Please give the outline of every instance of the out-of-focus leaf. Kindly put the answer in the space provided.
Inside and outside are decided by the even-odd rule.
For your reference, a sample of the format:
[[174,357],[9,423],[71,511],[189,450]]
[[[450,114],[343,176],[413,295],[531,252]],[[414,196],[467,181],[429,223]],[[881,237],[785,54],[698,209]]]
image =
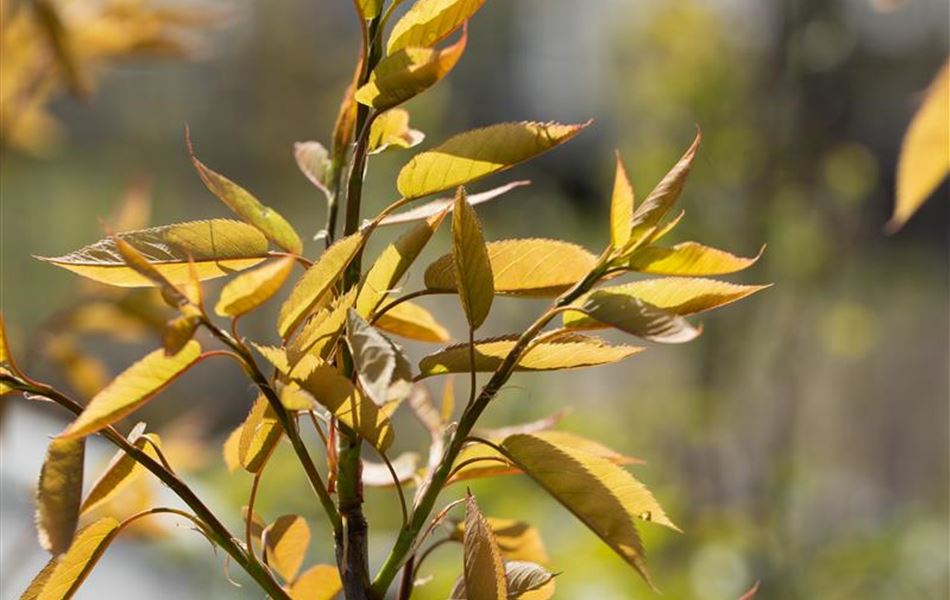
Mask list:
[[612,195],[610,215],[611,247],[616,250],[622,249],[630,239],[635,201],[634,191],[628,177],[619,152],[616,153],[616,168],[614,185]]
[[32,4],[41,33],[45,35],[47,39],[59,66],[62,70],[71,92],[80,97],[86,96],[91,90],[92,84],[77,50],[74,37],[64,24],[60,13],[61,9],[53,0],[35,0]]
[[357,376],[362,389],[377,406],[383,406],[389,399],[391,386],[398,380],[406,382],[411,381],[412,377],[406,365],[405,358],[401,356],[401,350],[394,343],[365,321],[355,310],[351,309],[348,314],[347,325],[347,339]]
[[283,434],[283,430],[273,409],[264,395],[259,395],[241,428],[241,432],[238,444],[238,459],[241,466],[251,473],[259,472],[278,444]]
[[301,387],[308,392],[340,421],[355,431],[362,437],[378,449],[384,451],[391,445],[394,437],[388,416],[388,406],[381,408],[362,396],[352,382],[341,374],[333,366],[323,365],[316,368],[305,380],[300,382]]
[[193,337],[200,323],[199,317],[191,315],[181,315],[170,320],[163,331],[162,342],[166,356],[172,356],[181,351],[184,347]]
[[499,124],[469,131],[452,137],[436,148],[416,155],[399,173],[397,184],[400,193],[407,198],[417,198],[466,184],[507,169],[543,153],[572,138],[589,124],[567,125],[556,123],[521,122]]
[[265,557],[267,564],[271,567],[286,581],[293,581],[303,563],[310,541],[310,529],[303,517],[296,515],[285,515],[278,518],[264,530],[262,537],[265,547]]
[[[491,439],[501,439],[519,433],[536,433],[553,429],[571,411],[568,409],[563,409],[551,415],[531,422],[515,424],[491,429],[475,428],[473,432],[480,437]],[[451,381],[450,377],[447,381]]]
[[403,48],[382,59],[373,71],[368,82],[357,90],[354,97],[359,103],[370,106],[379,111],[386,111],[418,95],[445,77],[455,66],[464,52],[467,42],[467,32],[463,30],[461,37],[457,42],[443,49],[419,47]]
[[112,225],[113,229],[118,232],[144,229],[149,225],[151,214],[152,182],[150,176],[138,175],[125,189],[119,203],[114,210],[108,222]]
[[44,350],[48,358],[61,366],[71,387],[85,398],[91,398],[106,387],[110,378],[109,371],[103,362],[97,358],[90,355],[79,348],[74,338],[68,334],[64,334],[47,339]]
[[[93,485],[80,507],[80,514],[89,513],[104,505],[114,498],[129,485],[145,472],[145,468],[123,451],[119,450]],[[158,460],[156,446],[161,447],[161,441],[157,434],[152,433],[141,435],[144,424],[140,424],[129,436],[129,441],[152,459]]]
[[477,329],[484,321],[490,310],[494,295],[492,266],[490,261],[480,223],[474,209],[468,204],[464,188],[460,187],[457,192],[454,211],[452,217],[452,234],[453,238],[451,258],[456,289],[471,329]]
[[518,466],[603,540],[622,558],[639,572],[649,583],[649,577],[646,570],[644,549],[635,525],[637,519],[655,522],[677,530],[647,488],[629,473],[609,460],[585,451],[554,443],[536,435],[520,434],[506,439],[501,445]]
[[[133,232],[119,233],[117,237],[127,242],[136,250],[170,282],[176,285],[190,282],[189,258],[193,259],[199,280],[216,278],[248,268],[264,260],[267,253],[267,239],[251,225],[223,218],[157,227]],[[156,285],[153,281],[130,268],[120,254],[113,239],[107,238],[69,254],[58,257],[36,257],[91,279],[111,285],[123,287],[139,287]]]
[[88,576],[118,532],[119,522],[111,517],[105,517],[81,529],[76,535],[68,551],[51,560],[52,570],[47,572],[48,565],[41,572],[37,579],[45,577],[45,582],[33,597],[39,600],[62,600],[72,597]]
[[[363,460],[363,485],[371,487],[391,487],[396,485],[391,472],[385,464]],[[408,483],[413,481],[419,468],[420,456],[413,452],[405,452],[390,461],[399,483]]]
[[353,289],[333,301],[328,308],[323,309],[311,317],[291,340],[287,349],[287,358],[290,367],[296,367],[303,357],[308,354],[326,359],[335,341],[343,330],[346,321],[347,315],[357,298],[357,290]]
[[315,264],[307,270],[294,287],[289,297],[281,307],[278,320],[278,331],[281,336],[286,338],[303,320],[340,278],[347,266],[361,247],[364,239],[363,233],[356,233],[340,240],[329,247]]
[[54,438],[49,445],[40,474],[36,497],[36,523],[41,546],[55,556],[67,551],[71,544],[77,527],[82,493],[85,446],[85,438],[73,439]]
[[293,254],[299,254],[302,250],[303,246],[299,236],[290,224],[277,212],[262,203],[245,189],[205,165],[195,156],[189,135],[186,136],[189,153],[193,163],[200,177],[208,189],[241,218],[258,229],[277,246]]
[[[382,219],[379,224],[380,227],[418,221],[429,218],[446,210],[451,211],[454,205],[454,197],[452,198],[440,198],[410,209],[390,215]],[[468,195],[467,199],[470,205],[474,206],[497,198],[514,189],[531,184],[527,179],[513,182],[480,193]]]
[[450,338],[448,331],[436,321],[429,311],[419,305],[412,302],[406,301],[397,305],[378,318],[375,323],[379,329],[417,341],[430,342],[447,342]]
[[633,296],[597,290],[586,295],[581,306],[587,315],[596,321],[642,338],[661,343],[684,343],[694,339],[702,332],[701,328],[694,326],[681,316],[668,310],[660,308]]
[[425,138],[425,134],[409,127],[409,112],[403,109],[396,108],[387,111],[378,116],[373,122],[370,129],[368,146],[370,154],[378,154],[391,147],[406,148],[411,148],[421,143]]
[[239,275],[225,285],[221,292],[218,302],[215,307],[215,313],[221,316],[237,317],[252,311],[272,297],[280,288],[290,274],[294,264],[294,257],[283,257],[255,269]]
[[[614,363],[640,352],[644,348],[627,345],[611,345],[599,338],[570,334],[555,340],[537,343],[520,358],[515,371],[539,371],[578,368]],[[462,373],[470,371],[469,344],[459,344],[445,348],[422,359],[419,366],[421,377],[451,373]],[[492,372],[500,365],[516,343],[516,335],[475,341],[475,368],[477,372]]]
[[60,435],[64,438],[75,438],[92,434],[128,415],[145,403],[177,377],[196,363],[202,350],[198,343],[192,340],[187,343],[179,353],[171,357],[166,357],[163,349],[151,353],[116,377],[108,386],[97,394],[74,422]]
[[481,512],[473,496],[469,494],[466,500],[465,528],[463,537],[464,555],[464,581],[466,592],[466,597],[472,600],[507,600],[508,590],[503,559],[491,529]]
[[16,365],[9,347],[7,335],[4,315],[0,312],[0,372],[20,373]]
[[306,178],[329,198],[331,192],[327,186],[327,176],[330,165],[329,153],[323,145],[315,141],[294,143],[294,155],[299,168]]
[[379,257],[364,277],[356,304],[356,309],[360,316],[368,319],[389,293],[397,285],[444,219],[446,212],[443,211],[414,226],[383,250]]
[[387,46],[387,52],[391,54],[407,47],[430,47],[449,36],[466,22],[481,8],[485,0],[418,0],[394,26],[390,35]]
[[235,428],[228,436],[222,446],[222,456],[229,473],[232,473],[241,467],[240,460],[240,441],[243,430],[243,424]]
[[68,328],[72,333],[94,335],[106,335],[123,342],[140,342],[152,331],[152,327],[144,318],[129,312],[112,302],[106,301],[95,301],[81,305],[70,311],[68,318]]
[[622,264],[631,270],[652,274],[665,275],[698,276],[721,275],[741,271],[755,264],[761,256],[764,248],[754,257],[742,257],[694,242],[684,242],[671,247],[650,246],[636,252]]
[[[557,295],[584,278],[597,261],[596,257],[580,246],[565,241],[535,238],[531,239],[513,239],[487,243],[487,249],[495,293],[502,294],[545,297]],[[452,255],[447,254],[434,261],[425,271],[425,283],[428,288],[441,291],[456,291],[456,285]]]
[[896,203],[888,228],[892,232],[898,230],[919,208],[927,200],[950,171],[950,73],[950,61],[942,67],[928,89],[922,104],[915,114],[903,139],[897,170]]
[[756,581],[754,585],[741,596],[738,600],[752,600],[756,595],[758,591],[760,586],[760,582]]
[[[486,517],[487,522],[493,533],[497,544],[503,556],[506,561],[527,561],[545,565],[550,560],[539,531],[528,523],[519,520]],[[465,521],[459,521],[450,535],[451,539],[461,542],[465,528]]]
[[304,571],[290,587],[290,595],[293,600],[333,600],[342,590],[342,584],[337,567],[332,565],[317,565]]

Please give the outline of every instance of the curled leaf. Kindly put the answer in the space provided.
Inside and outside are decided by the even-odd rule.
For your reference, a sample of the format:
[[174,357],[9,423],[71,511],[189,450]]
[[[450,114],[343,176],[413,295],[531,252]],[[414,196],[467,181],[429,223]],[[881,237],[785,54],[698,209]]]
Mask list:
[[467,203],[465,189],[460,187],[457,192],[452,223],[453,242],[451,255],[456,289],[471,329],[477,329],[484,321],[490,310],[494,295],[492,266],[490,261],[480,223],[474,209]]
[[425,134],[409,127],[409,112],[398,107],[387,111],[380,115],[373,121],[370,129],[368,146],[370,154],[378,154],[391,147],[406,148],[411,148],[421,143],[425,138]]
[[[407,210],[386,216],[379,224],[380,227],[418,221],[432,217],[446,210],[451,211],[454,205],[454,197],[452,198],[440,198]],[[530,181],[522,180],[513,182],[482,192],[468,195],[468,201],[470,205],[474,206],[497,198],[516,188],[529,185]]]
[[327,178],[331,163],[326,148],[318,142],[314,141],[294,143],[294,155],[299,169],[309,181],[329,198],[331,192],[327,186]]
[[594,320],[642,338],[663,343],[684,343],[695,339],[701,332],[701,328],[694,327],[684,318],[670,311],[658,307],[633,296],[602,291],[595,291],[585,296],[581,307],[586,314]]
[[83,480],[83,467],[85,451],[85,438],[73,439],[54,438],[49,445],[40,474],[36,497],[36,523],[41,546],[55,556],[67,551],[72,543],[78,522]]
[[350,308],[347,321],[347,339],[357,376],[362,389],[377,406],[383,406],[390,398],[390,387],[400,380],[406,382],[411,381],[412,377],[406,360],[400,348],[369,324],[354,310]]

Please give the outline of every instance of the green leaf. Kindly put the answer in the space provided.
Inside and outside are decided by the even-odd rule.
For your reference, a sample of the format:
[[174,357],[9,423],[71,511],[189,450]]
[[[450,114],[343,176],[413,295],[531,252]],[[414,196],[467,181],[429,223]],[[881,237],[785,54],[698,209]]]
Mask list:
[[[569,369],[607,364],[618,362],[643,350],[642,346],[612,345],[597,338],[573,334],[567,334],[551,340],[536,343],[520,358],[514,370],[519,371],[539,371]],[[419,362],[420,378],[449,373],[465,373],[470,371],[469,344],[457,344],[426,356]],[[509,336],[475,341],[475,372],[494,372],[516,344],[517,336]]]
[[376,320],[376,327],[381,330],[414,340],[426,342],[447,342],[450,338],[448,331],[436,321],[430,312],[421,306],[409,301],[405,301],[390,309]]
[[83,467],[85,451],[85,438],[69,439],[54,438],[49,445],[40,474],[36,497],[36,523],[41,546],[55,556],[68,550],[75,534],[78,521],[83,481]]
[[662,343],[684,343],[695,339],[701,332],[701,328],[694,327],[684,318],[670,311],[658,307],[633,296],[598,290],[588,294],[580,306],[588,316],[597,321],[642,338]]
[[283,435],[283,429],[280,424],[277,415],[266,398],[261,394],[257,398],[241,428],[241,432],[238,443],[238,462],[248,472],[257,473],[261,470],[273,452]]
[[505,565],[491,529],[481,512],[473,496],[469,493],[466,500],[466,510],[464,536],[464,581],[467,597],[471,600],[505,600],[509,597],[505,573]]
[[297,515],[284,515],[277,519],[265,529],[262,537],[264,541],[266,562],[271,567],[286,581],[293,581],[303,563],[310,541],[310,530],[304,518]]
[[322,309],[310,318],[288,344],[287,350],[288,368],[280,369],[285,372],[291,372],[307,354],[323,359],[327,359],[345,325],[348,313],[357,298],[357,290],[353,289],[342,296],[333,300],[327,308]]
[[[133,458],[120,449],[113,457],[107,467],[93,485],[80,507],[80,514],[89,513],[104,505],[116,496],[145,472],[145,468]],[[144,423],[140,423],[128,436],[129,442],[155,460],[159,458],[155,449],[161,445],[159,435],[152,433],[141,435],[144,428]]]
[[623,262],[623,266],[631,270],[645,273],[661,275],[702,276],[729,274],[743,270],[756,263],[764,251],[764,246],[755,257],[740,257],[727,252],[690,241],[681,243],[671,247],[650,246],[637,251],[627,260]]
[[655,522],[678,531],[646,487],[626,471],[609,460],[588,452],[552,442],[536,435],[520,434],[507,438],[501,445],[518,466],[603,540],[622,558],[649,581],[646,569],[644,548],[634,523],[637,519]]
[[210,169],[195,156],[191,143],[190,134],[186,130],[186,141],[192,161],[206,187],[225,204],[245,221],[258,229],[277,246],[293,254],[299,254],[303,248],[302,242],[293,227],[277,212],[262,203],[245,189],[222,175]]
[[[586,276],[596,263],[596,257],[580,246],[565,241],[535,238],[531,239],[514,239],[487,243],[487,249],[495,293],[502,294],[535,297],[553,297],[568,289]],[[457,291],[452,255],[447,254],[439,258],[427,268],[424,276],[426,288],[442,291]]]
[[242,274],[229,281],[223,288],[214,310],[217,315],[225,317],[238,317],[254,310],[276,294],[291,273],[294,263],[294,257],[284,257]]
[[289,297],[281,307],[278,319],[278,332],[284,339],[295,329],[342,276],[346,268],[356,255],[362,246],[364,238],[362,233],[357,233],[341,239],[328,248],[316,263],[302,276],[293,289]]
[[[214,219],[176,224],[117,234],[117,237],[127,242],[136,250],[173,285],[188,283],[191,279],[189,257],[192,261],[199,280],[213,279],[249,268],[267,257],[267,242],[265,237],[253,227],[237,221],[222,219]],[[61,257],[36,257],[98,282],[121,287],[142,287],[155,286],[154,282],[128,266],[111,238],[107,238]]]
[[457,192],[452,223],[452,263],[454,267],[454,277],[460,300],[471,329],[477,329],[484,321],[490,310],[494,295],[492,269],[480,223],[474,209],[467,203],[465,189],[460,187]]
[[[379,224],[380,227],[419,221],[432,217],[446,210],[451,211],[454,205],[454,197],[446,197],[437,199],[408,210],[389,215],[382,219]],[[531,184],[526,180],[512,182],[480,193],[468,195],[467,199],[470,205],[474,206],[497,198],[514,189]]]
[[397,185],[399,191],[405,198],[417,198],[463,185],[505,170],[539,155],[574,137],[589,124],[565,125],[557,123],[520,122],[499,124],[469,131],[452,137],[436,148],[416,155],[399,173]]
[[[46,581],[35,596],[36,600],[64,600],[73,596],[88,576],[119,531],[119,522],[111,517],[105,517],[85,527],[78,532],[72,544],[67,552],[53,559],[37,578],[46,577]],[[54,565],[49,572],[50,565]]]
[[633,215],[635,200],[635,195],[618,150],[616,154],[616,171],[611,203],[610,219],[611,245],[613,249],[618,250],[624,248],[630,238],[633,221]]
[[391,387],[401,381],[405,385],[412,380],[410,369],[401,349],[364,320],[356,311],[351,309],[348,314],[347,325],[347,339],[357,376],[362,389],[376,405],[382,407],[391,397]]
[[374,119],[371,126],[368,145],[370,154],[378,154],[392,147],[408,149],[420,144],[425,138],[425,134],[409,127],[409,113],[403,109],[397,108],[386,111]]
[[431,47],[458,29],[480,9],[485,0],[418,0],[394,26],[390,35],[387,46],[387,52],[391,54],[407,47]]
[[171,382],[198,361],[201,351],[200,345],[195,341],[189,341],[179,353],[171,357],[166,356],[163,350],[154,351],[124,371],[94,397],[82,413],[61,435],[64,439],[81,437],[95,433],[127,416],[140,407]]
[[423,48],[403,48],[382,59],[372,72],[369,81],[357,90],[354,97],[360,103],[374,108],[379,111],[386,111],[418,95],[445,77],[455,66],[464,52],[467,42],[467,34],[464,30],[462,35],[456,43],[443,49]]
[[333,600],[342,590],[342,582],[340,578],[338,568],[334,565],[317,565],[305,571],[291,584],[290,593],[292,600]]

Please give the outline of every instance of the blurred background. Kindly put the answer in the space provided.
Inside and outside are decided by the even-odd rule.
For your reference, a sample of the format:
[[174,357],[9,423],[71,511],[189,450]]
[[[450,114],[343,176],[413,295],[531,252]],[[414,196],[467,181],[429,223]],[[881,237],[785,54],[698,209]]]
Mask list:
[[[882,233],[893,204],[894,173],[901,138],[927,85],[947,58],[950,9],[945,1],[759,0],[489,0],[470,25],[468,52],[451,76],[407,107],[429,146],[460,130],[507,120],[596,121],[573,142],[478,189],[526,177],[534,183],[480,209],[488,238],[556,236],[598,251],[608,242],[607,217],[615,148],[620,149],[641,199],[685,150],[698,123],[705,139],[680,205],[688,214],[674,235],[749,256],[768,243],[763,260],[734,281],[776,284],[747,301],[701,318],[705,334],[686,346],[656,346],[619,366],[514,378],[486,414],[487,425],[533,420],[572,406],[561,427],[600,439],[613,448],[649,461],[635,470],[686,533],[643,525],[652,574],[665,599],[735,599],[758,579],[768,599],[944,599],[949,594],[948,449],[948,184],[901,231],[892,237]],[[291,152],[294,141],[327,139],[357,53],[358,31],[349,0],[240,1],[200,4],[211,13],[175,20],[174,42],[143,47],[150,56],[103,63],[85,100],[56,92],[47,117],[13,144],[8,124],[2,159],[2,304],[15,354],[26,371],[88,398],[103,381],[156,346],[156,337],[133,329],[122,343],[95,335],[53,336],[58,313],[84,289],[75,276],[30,257],[61,255],[102,237],[98,217],[109,217],[132,183],[151,179],[152,225],[230,214],[203,186],[188,162],[182,134],[186,122],[202,159],[284,213],[302,233],[316,234],[326,219],[323,199],[298,171]],[[189,481],[237,528],[251,476],[227,473],[218,452],[226,434],[242,420],[254,395],[238,368],[210,361],[172,386],[138,415],[162,434]],[[232,567],[228,583],[223,559],[192,531],[155,520],[112,548],[77,597],[257,598],[261,595]],[[558,598],[612,600],[656,597],[608,548],[524,477],[472,483],[487,514],[530,520],[541,529],[558,576]],[[6,397],[0,437],[0,598],[16,598],[47,559],[34,537],[32,495],[48,436],[61,430],[66,418],[56,406]],[[265,476],[257,510],[268,520],[292,511],[306,515],[314,532],[313,561],[331,561],[332,545],[298,467],[283,449]],[[371,159],[366,205],[377,210],[396,198],[394,176],[413,151],[391,151]],[[367,492],[375,562],[381,561],[399,523],[392,489]],[[413,598],[443,598],[462,567],[458,547],[436,552],[421,572],[436,577]],[[519,331],[542,307],[535,301],[499,299],[485,334]],[[277,300],[240,324],[244,335],[273,343]],[[424,435],[410,417],[397,417],[398,449],[423,451]],[[455,302],[423,301],[458,338],[466,329]],[[143,484],[122,501],[129,507],[166,492]],[[94,474],[113,452],[96,444],[86,466]],[[449,248],[445,226],[418,264]],[[135,1],[70,0],[63,5],[133,5]],[[419,268],[405,282],[406,291],[423,286]],[[433,348],[406,344],[415,358]],[[464,492],[460,485],[443,495],[444,502]],[[307,252],[315,256],[323,242],[308,242]],[[4,0],[5,14],[22,2]],[[373,249],[396,233],[387,229]]]

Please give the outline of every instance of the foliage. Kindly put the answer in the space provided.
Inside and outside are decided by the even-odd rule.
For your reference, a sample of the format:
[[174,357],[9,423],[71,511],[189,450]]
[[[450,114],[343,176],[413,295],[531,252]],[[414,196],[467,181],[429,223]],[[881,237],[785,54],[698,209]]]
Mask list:
[[[419,0],[394,24],[384,50],[384,32],[398,2],[356,2],[364,39],[355,83],[345,95],[329,151],[315,141],[296,145],[295,157],[304,175],[328,198],[327,248],[314,262],[303,255],[303,238],[292,224],[244,188],[197,160],[188,134],[188,150],[201,181],[241,220],[217,219],[147,228],[140,218],[115,219],[118,232],[64,257],[43,259],[96,282],[118,288],[73,312],[63,328],[101,327],[118,335],[130,323],[160,331],[163,344],[80,402],[20,371],[3,342],[0,391],[52,400],[77,418],[51,444],[38,489],[38,528],[52,557],[23,598],[71,597],[115,537],[145,515],[172,514],[189,520],[273,598],[384,598],[402,571],[397,598],[410,598],[421,561],[441,542],[429,538],[464,503],[464,517],[447,540],[462,543],[465,556],[452,598],[550,598],[557,583],[538,531],[529,525],[486,517],[471,494],[436,511],[439,495],[455,482],[522,472],[567,509],[651,584],[638,522],[651,522],[678,531],[655,497],[624,465],[637,462],[594,441],[556,429],[559,417],[487,432],[477,428],[479,418],[514,372],[560,370],[621,362],[644,348],[614,343],[579,332],[609,327],[660,344],[686,342],[702,333],[686,316],[732,303],[762,289],[705,278],[744,270],[757,261],[693,242],[664,247],[660,241],[682,218],[674,212],[701,141],[701,134],[640,204],[618,153],[606,246],[598,255],[568,241],[543,239],[487,240],[475,206],[519,187],[516,181],[469,197],[465,186],[523,163],[572,139],[588,125],[514,121],[460,133],[408,160],[395,181],[401,197],[368,222],[361,215],[362,186],[371,154],[417,146],[424,135],[409,128],[409,114],[398,105],[424,92],[448,74],[464,54],[468,21],[483,4],[464,0]],[[138,424],[127,437],[118,431],[121,421],[211,356],[225,356],[239,364],[259,393],[244,422],[228,437],[222,452],[229,469],[254,473],[242,534],[233,534],[182,479],[157,434]],[[288,514],[267,523],[254,510],[259,481],[278,445],[288,441],[333,533],[337,565],[305,565],[312,532],[303,516]],[[368,571],[369,525],[363,511],[363,486],[394,486],[404,521],[386,559],[375,576]],[[171,489],[190,511],[153,505],[121,519],[106,515],[77,531],[80,517],[102,507],[147,471]],[[468,323],[467,339],[423,357],[416,368],[391,334],[422,342],[448,341],[448,331],[414,299],[436,294],[455,294]],[[546,299],[549,306],[522,332],[482,339],[475,337],[502,295]],[[240,336],[238,319],[275,297],[292,277],[295,264],[304,267],[281,306],[275,328],[280,345],[268,346]],[[397,434],[391,417],[400,409],[410,411],[431,435],[428,464],[420,469],[416,455],[388,456]],[[444,221],[451,222],[451,249],[425,269],[425,288],[399,296],[396,288]],[[469,374],[469,398],[456,420],[451,400],[435,409],[423,379],[451,373]],[[82,453],[86,437],[100,434],[120,450],[83,499]],[[366,242],[385,225],[410,225],[363,270]],[[225,329],[206,311],[202,281],[229,276],[213,311],[231,322]],[[328,465],[321,474],[301,433],[310,424],[320,436]],[[172,312],[156,307],[154,296],[135,296],[136,288],[156,288]],[[419,199],[450,190],[455,195],[397,212]],[[206,331],[221,348],[205,350],[194,336]],[[363,459],[363,442],[384,464]],[[662,277],[615,283],[635,273]],[[477,373],[491,373],[479,387]],[[124,316],[104,323],[103,314]]]

